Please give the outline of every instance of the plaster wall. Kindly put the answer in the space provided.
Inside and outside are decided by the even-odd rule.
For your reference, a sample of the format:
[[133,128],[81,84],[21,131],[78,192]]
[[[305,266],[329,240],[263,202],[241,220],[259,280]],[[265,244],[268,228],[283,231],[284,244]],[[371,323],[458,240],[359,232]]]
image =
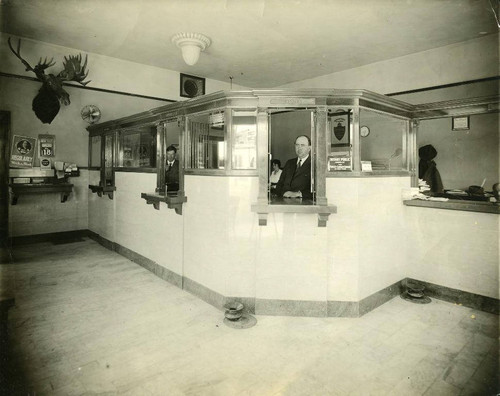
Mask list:
[[403,217],[403,205],[401,199],[401,189],[410,187],[410,177],[370,177],[368,178],[328,178],[326,186],[328,202],[337,206],[337,213],[330,215],[328,223],[328,300],[337,301],[358,301],[406,277],[407,265],[407,252],[409,248],[408,233]]
[[470,115],[470,130],[452,131],[451,118],[444,118],[421,121],[419,127],[417,135],[418,148],[431,143],[436,149],[438,154],[434,159],[441,176],[445,189],[466,189],[471,185],[481,185],[482,181],[486,179],[484,187],[486,191],[491,191],[493,184],[500,181],[499,172],[499,113],[489,113],[491,114]]
[[250,205],[256,199],[258,187],[258,177],[218,177],[185,175],[185,190],[188,200],[183,209],[184,227],[184,276],[226,296],[250,297],[255,295],[255,264],[258,246],[258,223],[256,215],[250,211]]
[[[11,135],[19,135],[37,138],[39,134],[53,134],[56,138],[55,161],[75,163],[82,169],[88,166],[88,133],[86,129],[88,125],[80,116],[80,111],[85,105],[92,104],[96,105],[103,111],[100,123],[165,105],[165,101],[95,91],[68,86],[63,87],[70,95],[71,104],[67,106],[61,105],[61,109],[51,124],[44,124],[37,118],[32,110],[32,101],[41,86],[41,82],[0,76],[0,109],[11,112]],[[88,183],[75,186],[74,196],[84,197],[85,201],[78,201],[78,208],[71,196],[67,203],[54,205],[58,198],[58,194],[34,195],[28,198],[23,196],[16,207],[9,212],[10,236],[31,235],[88,228],[87,222],[76,218],[86,219],[85,210],[96,210],[111,222],[107,225],[89,223],[91,227],[97,227],[101,232],[95,231],[114,241],[114,219],[102,208],[114,205],[113,201],[96,206],[95,197],[90,197],[91,207],[87,206],[87,197]],[[179,97],[179,72],[147,66],[91,53],[88,55],[89,87],[100,88],[175,100],[186,99]],[[46,72],[58,74],[62,69],[63,57],[69,55],[77,55],[80,51],[73,49],[22,38],[21,54],[33,67],[40,57],[54,57],[55,65]],[[13,55],[7,45],[8,34],[0,33],[0,72],[35,78],[34,73],[26,71],[20,60]],[[229,88],[229,83],[207,80],[205,90],[209,93]],[[29,222],[27,218],[42,218],[46,216],[43,222]],[[44,215],[57,211],[57,219]],[[34,167],[39,167],[39,160],[37,155],[34,160]],[[18,37],[12,35],[13,45],[16,46]],[[235,85],[234,89],[245,89]],[[84,180],[82,176],[77,180]]]
[[354,89],[361,88],[384,94],[428,87],[490,77],[499,75],[499,34],[492,34],[487,36],[452,45],[437,48],[359,67],[314,78],[283,85],[281,88],[323,88]]
[[[116,201],[115,212],[115,242],[154,261],[160,265],[182,276],[182,271],[184,239],[183,226],[184,217],[176,214],[174,210],[167,208],[166,204],[160,204],[160,210],[155,210],[153,206],[148,204],[141,197],[141,192],[154,192],[156,184],[156,174],[150,174],[123,172],[115,172],[115,181],[117,189],[114,200]],[[109,199],[104,197],[100,199]]]
[[405,219],[410,237],[410,248],[408,252],[408,277],[433,283],[498,299],[499,295],[499,235],[500,223],[498,214],[470,212],[429,208],[405,207]]
[[[99,198],[97,194],[93,194],[87,185],[86,191],[88,198],[88,229],[111,241],[115,242],[115,212],[116,200],[112,200],[105,196]],[[100,178],[100,172],[92,170],[89,173],[89,184],[98,186]]]

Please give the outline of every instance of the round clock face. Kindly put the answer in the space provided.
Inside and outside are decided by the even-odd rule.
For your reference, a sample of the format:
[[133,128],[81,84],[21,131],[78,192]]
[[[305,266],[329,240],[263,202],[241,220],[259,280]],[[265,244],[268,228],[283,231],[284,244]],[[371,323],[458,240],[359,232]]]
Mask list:
[[101,117],[101,112],[99,108],[97,106],[93,105],[85,105],[81,111],[81,118],[91,124],[96,123]]
[[360,129],[360,133],[362,137],[367,137],[369,135],[370,131],[370,129],[366,126],[362,126]]

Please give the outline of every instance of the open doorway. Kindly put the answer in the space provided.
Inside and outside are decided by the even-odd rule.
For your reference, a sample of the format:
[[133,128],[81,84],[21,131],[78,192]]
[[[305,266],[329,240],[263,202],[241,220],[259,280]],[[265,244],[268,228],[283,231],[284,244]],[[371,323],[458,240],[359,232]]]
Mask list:
[[300,136],[305,136],[310,148],[308,161],[310,161],[310,169],[307,179],[311,181],[307,183],[307,191],[301,187],[303,199],[284,199],[279,184],[277,190],[273,184],[274,182],[270,184],[269,193],[269,203],[276,203],[307,204],[315,204],[315,159],[314,142],[315,138],[314,117],[314,111],[306,109],[285,110],[281,109],[276,111],[270,109],[269,124],[269,150],[270,156],[269,173],[270,181],[273,176],[273,166],[278,160],[285,176],[288,168],[293,167],[292,173],[298,176],[297,167],[297,162],[298,155],[296,151],[296,139]]
[[10,112],[0,110],[0,263],[11,261],[11,248],[9,240],[9,201],[8,180],[9,176],[8,172],[9,150],[10,121],[11,119]]

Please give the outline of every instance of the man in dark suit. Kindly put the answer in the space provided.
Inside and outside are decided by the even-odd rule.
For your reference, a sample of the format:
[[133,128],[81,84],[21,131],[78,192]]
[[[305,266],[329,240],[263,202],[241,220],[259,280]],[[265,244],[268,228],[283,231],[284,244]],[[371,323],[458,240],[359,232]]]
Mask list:
[[312,199],[311,186],[311,160],[310,156],[311,146],[311,141],[309,137],[304,135],[296,137],[295,144],[295,151],[298,157],[288,160],[286,163],[276,187],[276,192],[278,197],[289,198],[295,198]]
[[166,152],[165,178],[166,188],[167,186],[167,192],[179,191],[179,163],[176,159],[176,147],[171,145],[167,147]]

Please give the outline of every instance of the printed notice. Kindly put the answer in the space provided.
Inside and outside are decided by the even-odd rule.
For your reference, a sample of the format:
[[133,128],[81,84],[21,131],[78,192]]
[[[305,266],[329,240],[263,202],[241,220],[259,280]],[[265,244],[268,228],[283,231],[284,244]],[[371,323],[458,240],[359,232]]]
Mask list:
[[11,153],[9,167],[16,168],[29,168],[33,167],[33,163],[37,139],[29,137],[14,135],[13,137]]
[[40,150],[39,156],[42,157],[54,157],[55,151],[55,135],[51,135],[45,134],[47,135],[38,135],[39,141],[39,152]]
[[329,172],[334,171],[351,171],[351,158],[349,152],[333,152],[328,157],[328,161],[327,166]]

